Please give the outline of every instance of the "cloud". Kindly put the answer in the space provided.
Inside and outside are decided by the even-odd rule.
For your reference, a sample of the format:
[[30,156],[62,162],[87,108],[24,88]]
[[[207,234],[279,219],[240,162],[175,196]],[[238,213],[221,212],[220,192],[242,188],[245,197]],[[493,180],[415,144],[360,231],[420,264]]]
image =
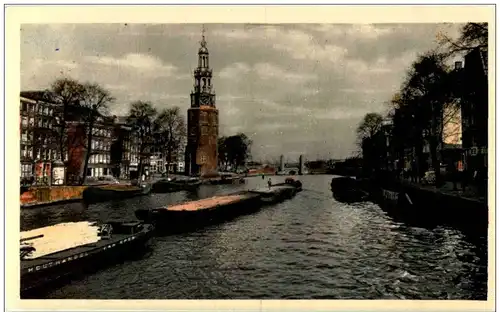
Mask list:
[[104,56],[89,56],[85,57],[86,61],[96,65],[100,65],[112,67],[116,67],[120,70],[133,70],[143,74],[148,74],[156,76],[172,76],[176,74],[178,69],[177,67],[171,64],[164,64],[159,58],[154,56],[135,53],[129,53],[121,58],[116,58]]
[[317,79],[317,75],[310,73],[296,73],[289,71],[283,69],[273,64],[267,63],[259,63],[254,66],[254,70],[260,78],[265,80],[276,79],[283,80],[292,83],[303,83],[312,80]]
[[247,64],[239,62],[230,65],[222,69],[219,74],[219,77],[229,79],[237,78],[248,73],[251,69]]
[[[217,105],[220,117],[220,133],[225,136],[244,131],[255,142],[252,151],[254,158],[272,158],[284,154],[290,157],[303,153],[308,157],[349,157],[356,148],[355,127],[367,112],[385,112],[387,103],[403,81],[407,69],[418,55],[436,46],[435,37],[441,30],[456,36],[459,24],[279,24],[267,25],[245,24],[209,24],[206,32]],[[21,31],[21,86],[23,90],[48,88],[54,79],[69,76],[79,80],[99,83],[110,90],[116,100],[110,108],[112,114],[126,114],[132,101],[141,100],[151,101],[159,109],[177,105],[184,114],[190,106],[190,93],[193,87],[192,73],[198,63],[198,53],[202,24],[68,24],[64,25],[23,25]]]
[[245,63],[238,62],[230,65],[222,69],[219,74],[219,77],[223,79],[247,79],[249,74],[256,75],[255,79],[261,79],[264,83],[268,83],[268,80],[278,80],[294,84],[300,84],[317,79],[317,75],[313,73],[299,73],[284,69],[272,63],[258,63],[251,66]]

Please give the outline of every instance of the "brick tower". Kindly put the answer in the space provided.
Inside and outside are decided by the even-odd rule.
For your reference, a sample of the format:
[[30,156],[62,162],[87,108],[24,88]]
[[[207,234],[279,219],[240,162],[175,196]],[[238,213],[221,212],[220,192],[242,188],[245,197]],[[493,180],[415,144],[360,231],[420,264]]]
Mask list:
[[203,28],[201,45],[198,52],[198,66],[194,71],[194,87],[191,93],[191,106],[188,110],[188,119],[187,123],[188,131],[188,140],[185,155],[185,163],[186,173],[190,175],[205,175],[217,172],[218,157],[217,152],[218,124],[218,111],[215,104],[216,98],[212,82],[212,70],[209,66],[209,54]]

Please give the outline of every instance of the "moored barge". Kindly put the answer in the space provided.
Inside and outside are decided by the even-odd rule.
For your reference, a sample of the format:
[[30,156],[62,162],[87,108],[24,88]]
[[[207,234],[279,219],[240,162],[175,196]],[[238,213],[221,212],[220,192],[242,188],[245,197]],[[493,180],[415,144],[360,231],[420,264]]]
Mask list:
[[263,206],[276,203],[285,199],[293,197],[301,187],[293,181],[280,185],[275,185],[268,189],[242,191],[226,195],[221,195],[195,201],[182,203],[166,207],[151,209],[139,209],[135,211],[136,217],[142,221],[154,223],[157,230],[164,233],[175,233],[184,232],[199,228],[206,225],[218,223],[232,219],[238,216],[252,213],[260,210]]
[[[38,240],[43,240],[44,234],[36,235],[32,237],[21,239],[21,268],[20,272],[21,298],[35,297],[54,284],[66,281],[69,277],[89,271],[96,270],[106,265],[137,255],[138,251],[145,250],[146,244],[153,234],[153,225],[137,221],[113,221],[98,226],[97,239],[87,237],[88,243],[57,251],[57,245],[61,246],[68,245],[67,237],[61,238],[57,241],[51,241],[37,244]],[[61,232],[61,229],[53,229],[53,232]],[[33,254],[38,252],[39,255],[29,258]]]
[[147,195],[151,192],[152,186],[148,183],[138,185],[121,185],[117,184],[113,185],[95,186],[91,186],[85,189],[82,194],[83,200],[86,204],[93,204],[108,201],[133,197]]
[[197,178],[189,178],[185,179],[173,178],[171,179],[164,179],[160,180],[153,184],[152,189],[153,192],[162,193],[166,193],[182,191],[190,191],[195,190],[203,183]]
[[361,183],[357,180],[350,177],[334,177],[331,181],[331,190],[334,198],[338,201],[344,203],[352,203],[364,201],[368,200],[370,196],[368,192],[363,189]]

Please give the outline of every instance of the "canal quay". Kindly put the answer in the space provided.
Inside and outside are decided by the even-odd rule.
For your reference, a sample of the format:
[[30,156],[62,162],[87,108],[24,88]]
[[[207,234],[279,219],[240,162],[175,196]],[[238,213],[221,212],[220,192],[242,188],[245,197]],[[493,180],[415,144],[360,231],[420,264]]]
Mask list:
[[[480,234],[463,233],[460,229],[442,224],[421,224],[393,217],[380,207],[370,202],[348,204],[337,201],[332,195],[330,187],[332,175],[304,175],[295,177],[303,183],[303,190],[292,198],[254,213],[188,233],[169,235],[155,235],[146,254],[136,259],[126,261],[75,279],[61,287],[49,290],[42,298],[63,299],[464,299],[487,300],[487,239]],[[86,206],[79,202],[21,210],[21,231],[67,222],[90,221],[106,221],[112,219],[135,219],[134,212],[140,208],[153,208],[256,187],[266,187],[267,178],[250,177],[241,185],[202,185],[195,191],[157,194],[105,202]],[[286,177],[273,176],[273,182],[282,182]]]

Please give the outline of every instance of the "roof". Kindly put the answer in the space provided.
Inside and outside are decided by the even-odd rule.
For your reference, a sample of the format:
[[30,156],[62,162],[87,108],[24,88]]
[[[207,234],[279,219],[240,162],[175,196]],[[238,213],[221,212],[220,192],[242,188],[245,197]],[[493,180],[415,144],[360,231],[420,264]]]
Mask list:
[[45,101],[48,99],[48,95],[49,95],[47,91],[39,91],[41,90],[36,91],[32,90],[33,91],[22,91],[20,92],[20,96],[26,98],[37,101]]
[[126,116],[113,116],[116,124],[120,124],[124,125],[128,124],[127,119],[129,118]]

